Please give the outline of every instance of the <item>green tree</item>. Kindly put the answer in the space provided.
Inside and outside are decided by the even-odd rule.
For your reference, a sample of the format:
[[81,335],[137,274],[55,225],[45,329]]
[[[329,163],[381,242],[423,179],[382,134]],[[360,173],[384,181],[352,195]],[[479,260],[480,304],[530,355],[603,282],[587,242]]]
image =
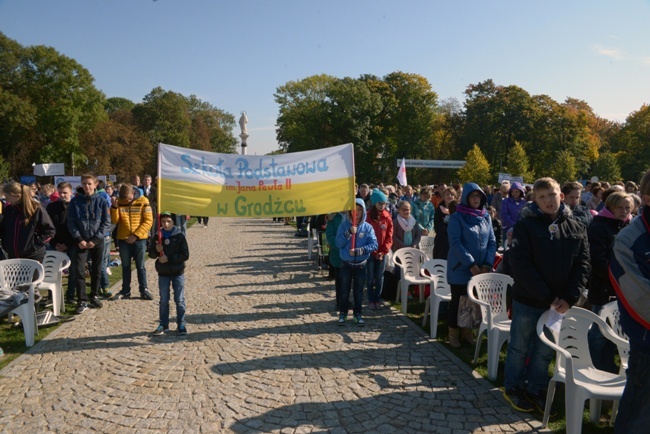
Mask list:
[[92,129],[95,124],[107,118],[104,108],[104,95],[94,87],[94,79],[86,69],[74,60],[58,53],[54,48],[42,46],[23,47],[0,33],[0,113],[3,119],[2,132],[7,134],[0,134],[0,147],[3,155],[8,156],[14,173],[27,173],[33,161],[52,162],[68,162],[71,154],[85,155],[79,143],[79,135]]
[[130,111],[135,107],[135,103],[128,99],[120,97],[112,97],[106,99],[104,106],[106,111],[109,115],[117,111],[124,110]]
[[191,126],[192,122],[187,99],[181,94],[171,91],[165,91],[161,87],[157,87],[144,97],[143,102],[135,106],[132,110],[135,122],[142,132],[147,134],[151,143],[164,143],[176,146],[189,148],[191,143]]
[[462,168],[458,170],[458,177],[462,183],[473,182],[482,185],[488,184],[493,178],[490,172],[490,164],[481,150],[478,145],[474,145],[472,149],[467,154],[465,158],[466,163]]
[[558,152],[555,160],[547,171],[548,175],[554,178],[561,185],[566,182],[576,180],[576,160],[572,153],[566,150]]
[[615,155],[609,152],[603,152],[593,166],[591,170],[591,174],[598,177],[602,181],[607,181],[611,183],[617,182],[622,180],[621,174],[621,170]]
[[0,182],[4,183],[10,179],[10,163],[4,159],[4,157],[0,155]]
[[222,153],[236,153],[237,140],[234,136],[233,130],[236,124],[234,116],[199,99],[195,95],[190,95],[187,99],[191,121],[191,138],[192,148]]
[[612,138],[612,150],[616,153],[621,169],[621,174],[624,179],[637,181],[641,179],[642,174],[650,167],[650,105],[643,105],[639,110],[632,113],[628,116],[620,131]]
[[510,150],[508,158],[508,164],[506,168],[507,172],[514,176],[521,176],[526,184],[534,181],[534,174],[530,169],[530,165],[528,156],[522,144],[516,141],[514,145]]

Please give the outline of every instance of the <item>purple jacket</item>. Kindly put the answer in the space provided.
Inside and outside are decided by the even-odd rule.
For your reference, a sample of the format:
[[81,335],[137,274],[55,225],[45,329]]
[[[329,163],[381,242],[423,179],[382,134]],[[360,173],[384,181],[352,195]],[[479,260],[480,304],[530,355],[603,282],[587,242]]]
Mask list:
[[[525,190],[519,182],[513,182],[511,189],[509,191],[508,197],[502,202],[501,213],[501,220],[505,234],[509,228],[514,227],[515,223],[519,220],[519,213],[526,203],[525,194]],[[512,190],[519,190],[521,193],[519,198],[515,199],[512,196]]]

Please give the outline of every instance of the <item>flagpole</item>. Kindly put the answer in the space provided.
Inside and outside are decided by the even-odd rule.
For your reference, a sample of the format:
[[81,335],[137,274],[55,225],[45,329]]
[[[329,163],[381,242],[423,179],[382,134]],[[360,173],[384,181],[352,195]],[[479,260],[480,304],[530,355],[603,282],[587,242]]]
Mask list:
[[[353,182],[351,190],[352,196],[352,206],[351,213],[353,222],[353,226],[357,226],[356,211],[356,205],[354,188],[354,184],[356,184],[356,173],[355,169],[354,148],[354,144],[352,147],[352,164],[353,178]],[[351,248],[355,250],[356,238],[356,233],[352,235],[351,244]]]
[[162,204],[161,200],[162,194],[161,195],[162,187],[162,178],[161,174],[162,170],[162,156],[161,147],[162,143],[159,143],[158,146],[157,174],[157,187],[156,192],[157,198],[156,198],[158,206],[157,207],[157,214],[156,218],[157,230],[158,242],[162,244],[162,235],[160,221],[160,215],[162,208]]

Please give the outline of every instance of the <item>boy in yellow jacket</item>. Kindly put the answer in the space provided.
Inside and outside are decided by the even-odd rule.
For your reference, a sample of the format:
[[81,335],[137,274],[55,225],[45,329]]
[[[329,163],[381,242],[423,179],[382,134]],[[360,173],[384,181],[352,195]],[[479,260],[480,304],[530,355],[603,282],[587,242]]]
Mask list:
[[153,216],[151,207],[148,200],[137,187],[125,183],[120,189],[118,198],[112,198],[111,217],[112,223],[117,225],[117,237],[123,274],[122,289],[113,299],[128,299],[131,295],[131,261],[135,260],[140,294],[140,298],[144,300],[153,300],[153,296],[147,287],[147,281],[145,265],[145,258],[149,233],[153,223]]

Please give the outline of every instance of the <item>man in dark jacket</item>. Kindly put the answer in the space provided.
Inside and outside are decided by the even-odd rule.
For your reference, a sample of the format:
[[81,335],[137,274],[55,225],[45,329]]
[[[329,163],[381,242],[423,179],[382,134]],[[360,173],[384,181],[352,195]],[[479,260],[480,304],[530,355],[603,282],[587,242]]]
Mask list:
[[174,227],[175,216],[168,212],[164,212],[160,214],[161,232],[161,239],[151,243],[148,250],[150,258],[156,258],[155,267],[158,274],[160,297],[159,314],[160,324],[152,334],[161,335],[169,331],[169,314],[170,284],[174,291],[174,301],[176,305],[176,319],[179,335],[188,335],[185,320],[184,275],[185,263],[189,258],[189,247],[186,239],[178,227]]
[[64,298],[68,301],[72,301],[75,297],[76,281],[76,271],[75,252],[77,243],[68,229],[67,222],[67,216],[68,210],[72,197],[72,187],[70,183],[66,182],[60,182],[57,187],[59,196],[59,200],[52,202],[48,205],[46,210],[52,221],[56,231],[55,235],[50,242],[50,247],[57,251],[62,252],[67,254],[71,261],[68,278],[68,287]]
[[[96,191],[98,181],[96,176],[92,174],[84,174],[81,178],[81,186],[84,194],[79,194],[73,198],[69,207],[67,223],[70,233],[77,243],[77,248],[75,253],[76,269],[76,286],[78,303],[75,314],[80,314],[84,312],[91,306],[95,308],[101,308],[102,304],[98,296],[101,274],[101,266],[103,257],[105,234],[110,228],[111,223],[109,206],[105,199]],[[85,268],[89,252],[92,262],[90,274],[91,281],[90,302],[86,293]]]
[[[536,325],[540,316],[551,307],[562,315],[575,303],[586,286],[590,270],[589,246],[584,225],[570,217],[571,210],[561,201],[563,197],[558,183],[551,178],[540,178],[533,186],[534,202],[522,210],[521,217],[514,227],[510,262],[514,279],[511,335],[505,366],[505,398],[518,411],[531,412],[535,410],[543,413],[545,404],[549,365],[554,356],[553,350],[541,342],[536,333]],[[526,359],[531,360],[526,366]]]

